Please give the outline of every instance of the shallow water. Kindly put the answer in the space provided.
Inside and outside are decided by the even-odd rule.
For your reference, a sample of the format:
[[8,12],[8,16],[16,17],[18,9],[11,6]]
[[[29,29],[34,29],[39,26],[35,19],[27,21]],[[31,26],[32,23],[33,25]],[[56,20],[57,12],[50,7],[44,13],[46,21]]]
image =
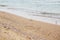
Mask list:
[[4,11],[7,12],[21,16],[26,18],[35,20],[40,21],[42,21],[54,24],[59,24],[60,26],[60,1],[58,0],[0,0],[0,11]]
[[27,9],[40,11],[49,12],[60,13],[60,0],[0,0],[0,5],[8,5],[9,7],[22,8]]
[[[0,0],[0,8],[3,7],[7,8],[8,9],[12,9],[20,11],[27,12],[26,15],[28,12],[28,15],[33,15],[38,16],[36,15],[40,16],[42,14],[43,15],[47,15],[45,16],[49,15],[47,16],[53,16],[57,18],[60,18],[60,1],[58,0]],[[48,13],[50,14],[45,14],[47,13]],[[44,14],[43,14],[43,13],[44,13]]]

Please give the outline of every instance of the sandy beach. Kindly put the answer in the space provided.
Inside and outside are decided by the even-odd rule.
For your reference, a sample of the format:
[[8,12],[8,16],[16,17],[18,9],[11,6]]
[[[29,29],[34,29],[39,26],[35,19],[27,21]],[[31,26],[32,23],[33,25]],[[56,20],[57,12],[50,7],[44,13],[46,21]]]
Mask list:
[[43,22],[39,21],[37,21],[29,19],[24,18],[20,16],[12,15],[14,14],[8,14],[10,13],[0,11],[0,40],[60,40],[60,25],[56,25]]

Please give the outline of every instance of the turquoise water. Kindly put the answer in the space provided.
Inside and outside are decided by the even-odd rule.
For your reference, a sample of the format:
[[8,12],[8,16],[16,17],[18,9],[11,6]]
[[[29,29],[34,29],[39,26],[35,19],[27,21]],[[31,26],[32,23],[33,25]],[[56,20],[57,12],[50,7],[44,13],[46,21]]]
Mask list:
[[10,7],[23,8],[32,10],[43,11],[44,11],[57,12],[59,12],[60,14],[60,0],[0,0],[0,5],[8,5]]

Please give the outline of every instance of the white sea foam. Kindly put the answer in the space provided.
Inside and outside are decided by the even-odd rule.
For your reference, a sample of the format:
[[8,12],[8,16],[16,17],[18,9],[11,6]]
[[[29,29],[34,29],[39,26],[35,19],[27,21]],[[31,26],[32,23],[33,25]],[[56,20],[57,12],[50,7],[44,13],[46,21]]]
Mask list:
[[[0,0],[0,11],[4,11],[7,12],[21,16],[26,18],[35,20],[40,21],[46,22],[54,24],[56,24],[60,25],[60,0]],[[47,12],[48,14],[45,13]],[[43,14],[44,12],[45,14]],[[4,6],[5,5],[7,6]],[[45,16],[46,16],[46,17],[45,18]]]
[[[0,11],[3,11],[8,12],[12,14],[17,14],[15,15],[21,16],[25,18],[26,18],[38,21],[42,21],[47,23],[56,24],[60,25],[60,19],[52,18],[47,17],[39,16],[28,15],[28,13],[26,12],[22,10],[11,9],[5,8],[0,8]],[[29,13],[32,14],[30,11]]]

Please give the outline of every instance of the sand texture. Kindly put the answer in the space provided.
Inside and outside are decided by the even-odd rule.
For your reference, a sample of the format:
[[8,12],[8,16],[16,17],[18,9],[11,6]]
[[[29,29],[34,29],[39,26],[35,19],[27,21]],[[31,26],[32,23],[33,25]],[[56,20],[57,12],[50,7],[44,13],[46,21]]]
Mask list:
[[32,20],[21,17],[11,14],[10,14],[6,12],[0,12],[0,40],[60,40],[60,25],[56,25],[42,22]]

